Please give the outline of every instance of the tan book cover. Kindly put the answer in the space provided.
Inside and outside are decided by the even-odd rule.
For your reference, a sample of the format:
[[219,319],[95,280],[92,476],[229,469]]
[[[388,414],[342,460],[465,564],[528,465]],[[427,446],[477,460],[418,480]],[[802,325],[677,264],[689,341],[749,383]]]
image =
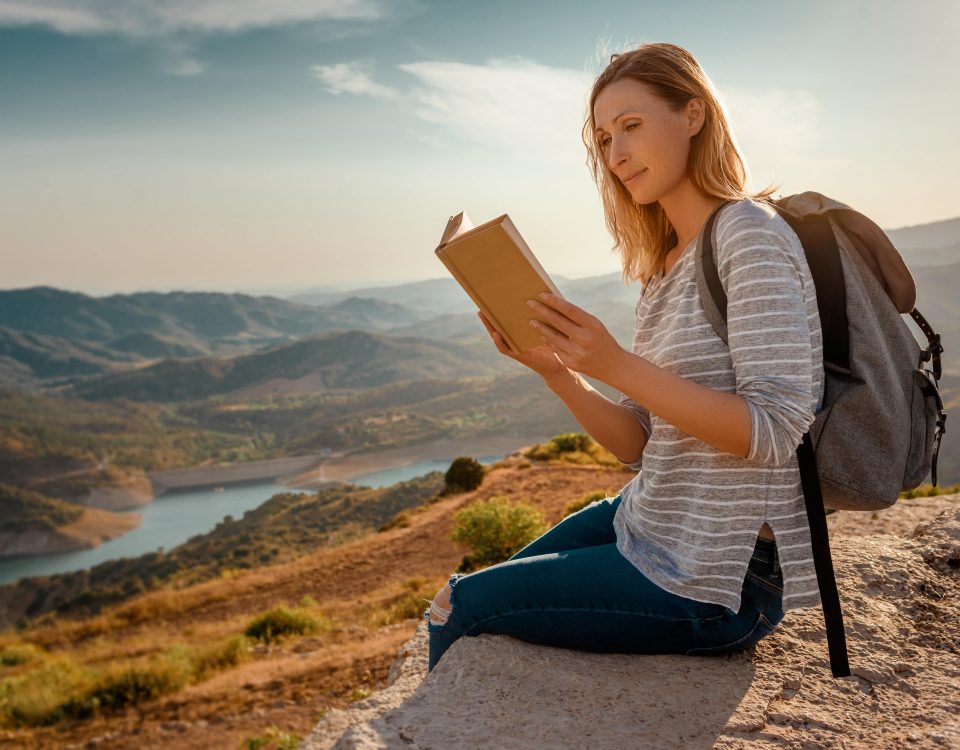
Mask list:
[[507,214],[502,215],[478,226],[473,226],[466,214],[462,212],[450,218],[435,253],[478,307],[502,335],[513,352],[518,353],[543,344],[538,333],[529,324],[530,319],[541,319],[527,304],[528,299],[537,299],[541,292],[548,291],[562,297],[561,293],[533,254]]

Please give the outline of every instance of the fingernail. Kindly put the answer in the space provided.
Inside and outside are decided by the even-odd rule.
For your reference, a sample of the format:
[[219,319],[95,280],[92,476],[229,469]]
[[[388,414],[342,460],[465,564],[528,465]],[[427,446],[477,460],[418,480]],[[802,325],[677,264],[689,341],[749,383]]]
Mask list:
[[538,324],[538,321],[532,320],[530,322],[529,320],[529,325],[534,328],[536,328]]
[[535,307],[536,303],[536,301],[534,300],[528,300],[527,303],[528,306],[532,308]]
[[545,292],[541,292],[539,295],[540,298],[545,300],[549,298],[549,293]]

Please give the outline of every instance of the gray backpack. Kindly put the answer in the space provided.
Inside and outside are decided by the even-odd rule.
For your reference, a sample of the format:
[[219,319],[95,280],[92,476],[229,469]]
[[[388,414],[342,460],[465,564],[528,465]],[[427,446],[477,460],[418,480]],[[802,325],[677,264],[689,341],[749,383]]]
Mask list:
[[[939,337],[915,307],[915,282],[901,257],[879,225],[846,205],[812,191],[768,201],[801,240],[815,286],[822,332],[825,385],[823,403],[797,451],[834,677],[850,675],[841,612],[828,541],[825,509],[876,510],[894,505],[901,491],[916,488],[930,472],[936,486],[936,461],[947,415],[938,388],[943,348]],[[716,266],[713,232],[716,217],[729,200],[716,209],[705,223],[696,261],[697,283],[705,312],[719,337],[727,341],[726,310],[727,299]],[[922,349],[901,315],[909,313],[929,341]]]

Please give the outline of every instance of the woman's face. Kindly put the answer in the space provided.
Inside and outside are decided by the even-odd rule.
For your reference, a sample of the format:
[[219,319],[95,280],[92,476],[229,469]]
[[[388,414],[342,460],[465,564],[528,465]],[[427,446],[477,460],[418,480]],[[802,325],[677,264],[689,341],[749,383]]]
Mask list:
[[[597,142],[601,145],[601,152],[610,170],[624,184],[637,204],[650,204],[669,194],[685,177],[691,137],[702,126],[702,101],[694,98],[681,112],[675,112],[645,84],[630,78],[621,78],[603,88],[595,99],[593,111]],[[698,112],[701,117],[690,117]]]

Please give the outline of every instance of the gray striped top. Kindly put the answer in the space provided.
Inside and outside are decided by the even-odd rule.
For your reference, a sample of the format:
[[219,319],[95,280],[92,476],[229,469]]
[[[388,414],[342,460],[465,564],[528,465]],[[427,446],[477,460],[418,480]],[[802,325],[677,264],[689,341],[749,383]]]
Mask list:
[[766,520],[774,532],[784,579],[783,610],[820,605],[796,450],[823,400],[822,342],[815,289],[799,238],[773,208],[747,197],[723,208],[716,219],[717,268],[728,297],[728,345],[716,335],[700,303],[695,273],[696,239],[686,248],[669,272],[652,277],[637,304],[633,352],[660,367],[720,391],[736,393],[746,399],[751,419],[750,450],[744,459],[684,433],[623,394],[619,401],[638,417],[649,437],[640,460],[629,466],[639,472],[620,492],[622,500],[614,519],[618,550],[654,583],[674,594],[739,610],[741,589],[759,530]]

